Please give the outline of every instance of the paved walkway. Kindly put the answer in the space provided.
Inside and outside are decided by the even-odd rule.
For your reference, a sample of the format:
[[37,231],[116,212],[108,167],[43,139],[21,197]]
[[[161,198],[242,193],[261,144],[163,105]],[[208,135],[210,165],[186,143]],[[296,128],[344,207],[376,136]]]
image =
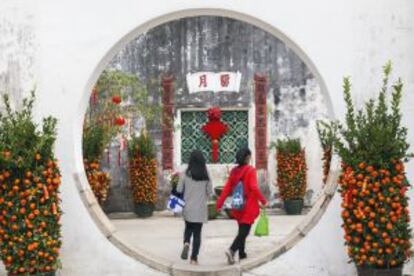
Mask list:
[[[175,217],[168,212],[156,212],[153,217],[146,219],[112,219],[112,221],[123,240],[133,247],[142,249],[160,257],[179,263],[185,264],[186,262],[180,259],[180,255],[182,247],[182,240],[184,225],[182,218]],[[199,262],[201,266],[218,266],[225,265],[224,251],[228,248],[234,238],[237,228],[235,221],[227,219],[210,220],[205,226],[204,224],[202,235],[202,243],[199,258]],[[248,255],[254,255],[264,251],[275,247],[275,243],[282,240],[302,220],[303,216],[269,215],[270,235],[267,237],[256,237],[253,235],[254,227],[247,241],[246,250]]]
[[[182,239],[184,227],[183,219],[179,217],[175,217],[168,211],[155,212],[153,217],[146,219],[137,219],[134,214],[123,213],[109,215],[118,232],[124,241],[129,245],[135,248],[143,249],[148,252],[178,264],[184,264],[188,263],[180,259],[180,255],[182,247]],[[202,243],[199,258],[200,268],[204,266],[221,266],[226,264],[224,252],[229,246],[234,238],[237,228],[235,221],[222,218],[211,220],[203,226],[202,238]],[[275,243],[281,240],[301,221],[304,216],[289,216],[283,215],[283,212],[269,214],[270,235],[267,237],[254,237],[254,226],[247,241],[246,250],[248,255],[253,255],[275,247]],[[0,275],[5,275],[6,273],[0,261]]]

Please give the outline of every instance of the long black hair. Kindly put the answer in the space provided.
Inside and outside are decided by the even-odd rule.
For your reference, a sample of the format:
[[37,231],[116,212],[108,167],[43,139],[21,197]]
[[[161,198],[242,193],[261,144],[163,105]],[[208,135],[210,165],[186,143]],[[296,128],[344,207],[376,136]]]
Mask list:
[[240,149],[239,149],[237,153],[236,154],[236,163],[239,165],[237,166],[242,166],[247,164],[247,157],[251,156],[251,152],[249,148],[245,147]]
[[197,150],[193,150],[190,156],[190,157],[187,170],[186,171],[187,176],[188,176],[197,181],[200,181],[209,180],[209,176],[207,170],[206,161],[201,151]]

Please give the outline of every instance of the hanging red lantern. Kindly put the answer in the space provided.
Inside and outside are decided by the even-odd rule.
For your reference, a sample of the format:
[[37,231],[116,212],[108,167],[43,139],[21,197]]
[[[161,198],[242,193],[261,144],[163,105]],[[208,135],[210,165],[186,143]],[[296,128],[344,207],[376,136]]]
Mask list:
[[115,118],[115,124],[118,126],[122,126],[124,125],[126,121],[122,116],[117,116],[119,117]]
[[120,104],[122,100],[121,98],[122,97],[118,95],[114,95],[112,98],[112,102],[115,104]]

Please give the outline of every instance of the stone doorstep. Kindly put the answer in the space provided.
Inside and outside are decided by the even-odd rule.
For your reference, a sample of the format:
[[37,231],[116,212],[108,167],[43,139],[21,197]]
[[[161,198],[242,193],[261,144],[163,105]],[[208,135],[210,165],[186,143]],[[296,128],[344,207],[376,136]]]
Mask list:
[[275,249],[262,253],[258,256],[241,263],[242,271],[248,271],[260,266],[274,259],[282,254],[286,252],[299,242],[303,237],[302,233],[296,228],[292,232],[287,235],[283,241],[275,243]]
[[100,205],[97,203],[94,204],[89,206],[88,208],[91,215],[96,224],[103,234],[108,238],[116,232],[116,228],[102,210]]
[[109,219],[113,220],[122,219],[120,220],[131,219],[138,219],[138,217],[135,213],[131,212],[116,212],[112,213],[108,213],[107,215]]
[[[123,220],[130,219],[140,219],[135,213],[131,212],[112,212],[114,213],[110,213],[106,214],[109,219],[111,220],[115,220],[119,219]],[[278,216],[282,216],[286,215],[286,213],[283,208],[270,208],[272,209],[267,209],[267,214],[271,216],[277,215]],[[157,218],[168,217],[182,217],[180,216],[175,216],[169,211],[164,211],[166,210],[162,211],[155,211],[154,214],[155,214]],[[312,211],[313,208],[304,207],[303,210],[302,215],[305,216]],[[221,214],[215,219],[228,219],[226,215],[225,214]],[[148,218],[145,219],[151,219],[152,217]]]
[[140,262],[146,265],[155,270],[167,273],[171,273],[171,268],[173,267],[173,263],[161,257],[155,256],[148,252],[141,249],[129,247],[119,236],[115,231],[108,239],[112,243],[123,252],[127,255]]
[[330,197],[329,199],[325,194],[321,194],[314,204],[313,208],[311,208],[307,214],[301,222],[296,228],[304,236],[315,226],[323,214],[325,210],[326,204],[323,204],[327,201],[330,201]]
[[196,266],[188,264],[172,264],[171,275],[176,276],[241,276],[242,274],[240,265],[224,266]]
[[275,249],[271,251],[263,252],[253,258],[249,258],[245,261],[241,261],[241,267],[243,272],[249,271],[274,259],[282,254],[287,251],[283,245],[283,242],[274,242],[274,247]]

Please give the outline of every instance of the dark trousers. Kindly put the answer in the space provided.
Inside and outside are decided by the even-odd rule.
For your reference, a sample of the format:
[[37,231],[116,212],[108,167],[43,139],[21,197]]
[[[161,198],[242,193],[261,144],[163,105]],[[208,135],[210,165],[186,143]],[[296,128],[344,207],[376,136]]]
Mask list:
[[184,242],[190,244],[191,238],[192,236],[193,238],[191,260],[197,260],[201,243],[201,232],[203,224],[201,223],[197,223],[189,222],[185,221]]
[[240,258],[244,258],[246,257],[245,248],[245,244],[247,236],[248,236],[252,225],[250,224],[239,224],[238,233],[230,248],[232,252],[236,253],[237,251],[239,252],[239,256]]

